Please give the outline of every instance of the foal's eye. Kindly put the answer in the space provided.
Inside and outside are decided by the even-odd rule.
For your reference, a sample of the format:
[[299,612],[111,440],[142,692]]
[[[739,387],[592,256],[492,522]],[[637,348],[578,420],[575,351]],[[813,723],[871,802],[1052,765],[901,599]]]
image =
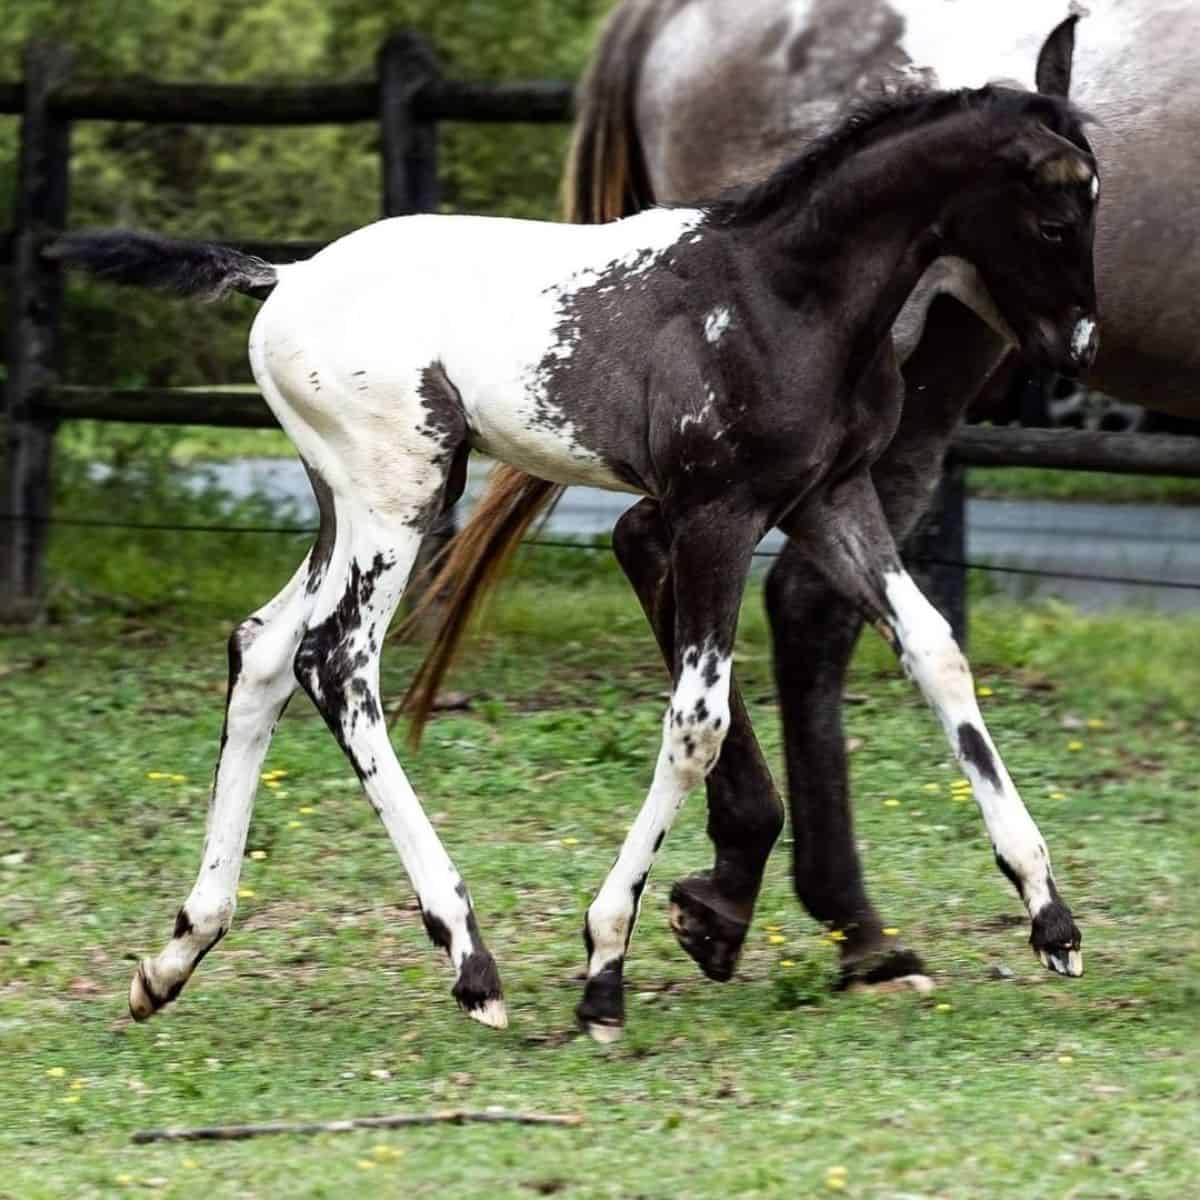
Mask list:
[[1060,222],[1039,222],[1039,234],[1043,241],[1057,244],[1062,242],[1067,231],[1067,224]]

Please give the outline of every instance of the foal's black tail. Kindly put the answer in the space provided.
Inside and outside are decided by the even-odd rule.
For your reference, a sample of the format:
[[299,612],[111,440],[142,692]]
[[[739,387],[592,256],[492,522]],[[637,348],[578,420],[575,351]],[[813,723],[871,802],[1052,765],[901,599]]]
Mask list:
[[232,290],[264,299],[279,279],[276,267],[261,259],[219,244],[169,238],[154,234],[120,230],[96,230],[63,234],[42,252],[45,256],[114,283],[167,289],[215,301]]

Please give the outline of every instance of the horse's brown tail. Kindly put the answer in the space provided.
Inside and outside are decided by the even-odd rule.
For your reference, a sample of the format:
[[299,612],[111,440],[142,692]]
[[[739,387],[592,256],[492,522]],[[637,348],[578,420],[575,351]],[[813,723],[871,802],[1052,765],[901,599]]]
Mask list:
[[610,15],[576,96],[577,116],[561,187],[564,218],[572,223],[602,223],[641,211],[655,202],[635,119],[636,90],[642,62],[650,43],[672,6],[657,0],[624,0]]
[[422,599],[408,620],[418,623],[432,605],[439,613],[437,631],[405,697],[404,707],[410,718],[409,742],[415,750],[434,706],[440,683],[453,661],[474,612],[504,576],[517,547],[537,516],[562,494],[564,487],[529,475],[503,463],[492,471],[489,482],[467,522],[452,540],[433,580],[425,588]]

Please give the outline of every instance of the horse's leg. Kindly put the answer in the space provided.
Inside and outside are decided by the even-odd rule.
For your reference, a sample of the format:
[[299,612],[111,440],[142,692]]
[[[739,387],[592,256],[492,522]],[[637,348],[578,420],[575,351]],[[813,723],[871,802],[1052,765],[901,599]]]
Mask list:
[[352,502],[337,497],[337,543],[308,628],[295,655],[295,676],[313,701],[359,777],[369,801],[382,820],[415,891],[427,933],[434,944],[447,952],[457,976],[451,992],[468,1015],[484,1024],[502,1029],[507,1021],[496,964],[481,939],[468,891],[415,795],[389,741],[380,698],[379,661],[384,636],[406,586],[427,521],[424,506],[389,510],[385,496],[370,504],[360,498]]
[[[793,837],[794,884],[799,899],[813,917],[846,934],[840,942],[841,985],[929,986],[921,958],[881,931],[890,924],[880,917],[867,893],[855,844],[841,707],[849,663],[863,623],[859,611],[815,569],[799,545],[789,541],[767,578],[766,599],[774,642],[775,669],[787,767],[788,800]],[[907,398],[894,440],[872,469],[872,478],[895,541],[902,542],[915,526],[935,490],[943,456],[962,413],[1006,351],[1003,345],[977,317],[954,299],[937,298],[926,316],[925,335],[903,368]]]
[[146,1019],[177,996],[202,958],[228,932],[236,906],[236,892],[259,774],[275,725],[296,686],[291,663],[315,599],[309,586],[321,548],[321,541],[281,593],[234,629],[228,645],[229,677],[225,720],[214,778],[201,865],[194,887],[177,914],[172,938],[158,956],[141,960],[130,987],[129,1008],[135,1020]]
[[[749,926],[767,858],[783,824],[782,808],[768,768],[760,750],[735,681],[730,680],[730,726],[717,763],[707,777],[708,831],[716,850],[714,868],[695,873],[675,883],[671,891],[671,925],[680,944],[710,978],[723,981],[731,978]],[[657,503],[647,498],[623,513],[612,535],[615,554],[647,615],[669,669],[674,662],[675,606],[669,535]]]
[[624,1020],[623,963],[637,915],[642,891],[656,854],[688,791],[702,781],[716,762],[730,725],[731,657],[739,605],[756,537],[742,511],[736,520],[727,509],[712,505],[680,514],[672,523],[671,568],[674,580],[674,642],[672,698],[664,718],[661,744],[650,791],[622,846],[617,859],[587,913],[583,935],[588,954],[588,978],[577,1014],[581,1024],[597,1040],[607,1042],[619,1037]]
[[906,670],[937,715],[973,791],[991,839],[996,862],[1021,895],[1032,920],[1031,943],[1045,966],[1064,975],[1081,975],[1080,933],[1055,887],[1045,843],[1020,798],[983,723],[968,665],[945,620],[922,594],[902,566],[871,480],[864,476],[845,484],[829,508],[837,510],[837,528],[831,528],[824,516],[806,512],[788,523],[787,533],[801,542],[839,590],[868,615],[896,650]]

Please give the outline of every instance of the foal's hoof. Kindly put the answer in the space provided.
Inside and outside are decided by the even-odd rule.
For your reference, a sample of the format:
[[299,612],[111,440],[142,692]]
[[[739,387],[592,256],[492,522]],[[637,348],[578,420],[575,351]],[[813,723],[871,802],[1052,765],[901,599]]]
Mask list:
[[487,950],[476,950],[466,957],[459,968],[458,977],[452,989],[452,995],[461,1008],[473,1019],[491,1028],[504,1029],[508,1023],[506,1009],[503,1001],[499,973],[493,956]]
[[750,923],[734,915],[713,888],[706,871],[675,882],[670,893],[669,922],[679,944],[709,978],[721,982],[728,981],[734,973]]
[[928,974],[920,956],[907,948],[893,945],[881,947],[873,953],[843,961],[835,990],[856,993],[861,992],[884,993],[911,991],[926,994],[935,990],[936,986]]
[[1030,943],[1043,966],[1058,974],[1069,977],[1080,977],[1083,973],[1083,962],[1081,950],[1081,933],[1074,921],[1068,908],[1056,896],[1034,916]]
[[623,961],[618,959],[605,965],[602,970],[587,979],[583,997],[576,1009],[576,1018],[581,1029],[599,1044],[611,1044],[621,1039],[623,1033],[624,1010]]
[[129,1009],[131,1017],[136,1021],[141,1022],[146,1020],[177,997],[183,986],[182,982],[165,993],[160,993],[152,983],[149,974],[149,960],[142,959],[130,983],[129,1000]]
[[603,1022],[581,1022],[582,1028],[593,1041],[603,1045],[613,1044],[622,1040],[624,1029],[623,1025]]

